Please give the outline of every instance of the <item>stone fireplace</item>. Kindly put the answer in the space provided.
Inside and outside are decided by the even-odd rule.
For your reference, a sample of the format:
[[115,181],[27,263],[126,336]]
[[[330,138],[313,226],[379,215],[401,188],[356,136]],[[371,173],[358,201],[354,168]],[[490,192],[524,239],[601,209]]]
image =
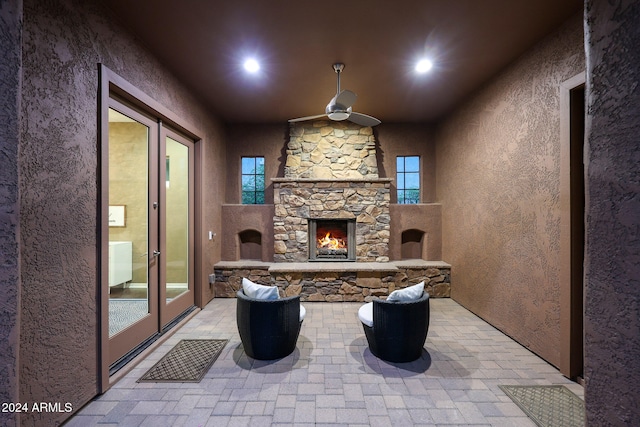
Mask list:
[[[376,144],[372,129],[347,122],[316,121],[304,124],[293,124],[290,129],[290,138],[287,148],[287,160],[283,178],[274,178],[274,262],[330,261],[389,262],[389,193],[391,180],[378,178]],[[325,230],[341,235],[320,238],[335,239],[325,244],[318,243],[317,232]],[[340,241],[336,247],[336,236]]]
[[[350,122],[311,121],[291,124],[282,176],[272,177],[273,205],[224,205],[223,210],[229,225],[223,232],[225,241],[236,242],[235,247],[215,267],[211,280],[215,285],[216,296],[235,297],[244,277],[264,285],[278,286],[281,296],[301,295],[301,301],[370,301],[377,298],[385,298],[393,290],[423,281],[431,296],[448,297],[450,293],[450,265],[440,261],[426,261],[440,258],[440,206],[436,204],[404,205],[390,205],[392,178],[379,177],[378,164],[382,164],[382,151],[378,147],[372,128],[359,126]],[[243,250],[247,240],[261,242],[260,251]],[[400,257],[406,253],[412,255],[409,260]],[[250,234],[255,239],[246,239],[244,234]],[[251,260],[240,255],[249,253]]]
[[311,259],[310,248],[310,240],[309,224],[321,220],[349,220],[355,230],[355,254],[348,260],[362,262],[389,262],[388,249],[390,230],[389,199],[390,179],[343,180],[300,178],[301,179],[274,178],[274,202],[275,206],[274,225],[274,262],[304,262]]
[[[376,143],[371,127],[362,127],[349,122],[317,121],[305,124],[293,124],[290,129],[290,139],[287,146],[287,159],[283,178],[274,178],[274,262],[296,262],[329,260],[334,261],[389,262],[388,252],[390,221],[389,208],[391,179],[378,178]],[[333,230],[345,235],[342,248],[318,246],[316,233],[320,224],[323,228],[344,224],[345,231]]]

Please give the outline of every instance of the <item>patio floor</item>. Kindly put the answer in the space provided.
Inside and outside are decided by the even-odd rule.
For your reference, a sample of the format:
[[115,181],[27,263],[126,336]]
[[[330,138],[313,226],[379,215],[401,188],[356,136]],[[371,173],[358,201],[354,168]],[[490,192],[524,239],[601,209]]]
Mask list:
[[[295,351],[292,355],[278,361],[259,361],[248,358],[242,349],[236,325],[234,299],[216,298],[102,396],[98,397],[67,422],[66,426],[205,426],[209,427],[293,425],[338,426],[536,426],[500,389],[497,385],[540,385],[563,384],[583,399],[583,388],[560,374],[558,370],[450,299],[432,299],[430,328],[422,358],[412,363],[394,364],[381,361],[370,353],[357,313],[360,303],[304,303],[307,313]],[[229,339],[228,344],[200,383],[136,383],[138,379],[181,339]]]

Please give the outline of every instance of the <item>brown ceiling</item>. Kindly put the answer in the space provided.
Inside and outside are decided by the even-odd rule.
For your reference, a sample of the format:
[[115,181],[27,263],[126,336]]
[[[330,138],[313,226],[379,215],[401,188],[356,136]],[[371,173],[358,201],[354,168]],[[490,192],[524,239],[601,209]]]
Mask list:
[[[582,8],[582,0],[346,0],[342,1],[270,0],[207,1],[203,0],[105,0],[120,20],[223,121],[265,123],[284,121],[291,118],[324,113],[324,107],[336,92],[336,75],[331,67],[334,62],[346,63],[340,85],[359,94],[353,110],[377,117],[384,122],[434,122],[504,67]],[[424,54],[431,56],[435,63],[433,70],[426,75],[416,75],[413,70],[415,59]],[[246,55],[256,56],[262,63],[260,74],[252,76],[243,71],[242,62]]]

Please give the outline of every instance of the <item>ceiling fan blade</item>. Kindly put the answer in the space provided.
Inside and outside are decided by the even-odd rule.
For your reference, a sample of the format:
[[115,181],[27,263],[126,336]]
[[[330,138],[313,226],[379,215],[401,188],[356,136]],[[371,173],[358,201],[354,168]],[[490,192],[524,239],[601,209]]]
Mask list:
[[373,126],[380,125],[381,121],[371,116],[362,113],[352,112],[348,118],[348,120],[359,125],[364,126]]
[[308,116],[299,118],[291,119],[288,120],[289,123],[296,122],[311,120],[324,117],[327,117],[327,114],[319,114],[321,115]]
[[346,109],[350,107],[356,102],[357,96],[354,92],[347,90],[343,90],[336,96],[331,104],[338,104],[342,106]]

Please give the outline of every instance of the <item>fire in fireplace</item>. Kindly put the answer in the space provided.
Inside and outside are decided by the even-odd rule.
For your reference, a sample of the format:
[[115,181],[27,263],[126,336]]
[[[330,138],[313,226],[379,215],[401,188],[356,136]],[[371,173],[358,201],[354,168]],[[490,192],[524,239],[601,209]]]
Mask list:
[[309,259],[315,261],[355,261],[355,220],[335,219],[309,219]]

